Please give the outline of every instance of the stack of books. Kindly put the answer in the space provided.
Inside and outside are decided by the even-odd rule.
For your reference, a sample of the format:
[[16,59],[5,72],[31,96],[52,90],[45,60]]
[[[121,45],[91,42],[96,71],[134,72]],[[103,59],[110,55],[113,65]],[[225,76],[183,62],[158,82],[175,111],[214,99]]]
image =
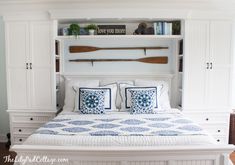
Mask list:
[[170,35],[174,34],[172,32],[172,24],[173,24],[172,22],[162,21],[157,21],[159,22],[154,22],[154,34],[157,35]]

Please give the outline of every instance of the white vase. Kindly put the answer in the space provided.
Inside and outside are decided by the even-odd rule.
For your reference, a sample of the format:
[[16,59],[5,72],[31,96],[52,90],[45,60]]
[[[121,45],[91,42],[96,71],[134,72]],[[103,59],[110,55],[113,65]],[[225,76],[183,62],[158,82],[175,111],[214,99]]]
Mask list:
[[90,29],[89,31],[89,35],[94,35],[95,34],[95,30],[94,29]]

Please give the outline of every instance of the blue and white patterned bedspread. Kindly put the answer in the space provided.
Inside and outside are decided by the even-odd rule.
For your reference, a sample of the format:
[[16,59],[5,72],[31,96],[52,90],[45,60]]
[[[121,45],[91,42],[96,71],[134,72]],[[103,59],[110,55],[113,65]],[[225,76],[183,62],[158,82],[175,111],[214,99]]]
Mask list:
[[145,114],[133,115],[125,113],[120,113],[101,115],[83,115],[75,113],[66,113],[58,116],[37,130],[34,134],[40,134],[61,135],[65,135],[94,136],[170,136],[203,135],[207,135],[207,133],[197,124],[193,122],[189,119],[185,117],[180,113],[169,113],[149,114]]

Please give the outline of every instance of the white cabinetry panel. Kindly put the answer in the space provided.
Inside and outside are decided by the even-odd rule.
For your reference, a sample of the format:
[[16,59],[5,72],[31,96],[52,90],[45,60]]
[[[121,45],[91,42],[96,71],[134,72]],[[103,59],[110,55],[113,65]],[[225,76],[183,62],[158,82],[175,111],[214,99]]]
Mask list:
[[212,23],[211,21],[210,32],[210,62],[212,66],[209,67],[211,67],[209,76],[208,97],[208,104],[209,108],[229,108],[231,101],[230,103],[231,72],[231,60],[232,62],[231,55],[231,43],[232,25],[230,22],[220,21],[213,21]]
[[206,85],[206,79],[207,75],[206,68],[207,67],[205,62],[208,58],[208,54],[209,46],[208,48],[209,27],[209,23],[206,21],[187,21],[185,26],[185,59],[185,73],[184,78],[186,82],[185,84],[184,82],[184,91],[183,106],[189,108],[204,108],[206,98],[206,94],[205,92],[206,88],[205,83]]
[[26,62],[28,59],[28,50],[29,44],[28,35],[27,30],[28,32],[28,24],[25,22],[8,22],[10,23],[6,23],[6,49],[7,57],[6,55],[7,65],[8,70],[7,68],[8,96],[8,108],[15,108],[24,109],[29,107],[30,105],[30,100],[29,102],[30,95],[28,87],[29,85],[29,75],[26,69]]
[[32,108],[41,109],[51,109],[55,106],[53,103],[53,90],[54,92],[53,85],[53,81],[52,48],[52,43],[51,39],[52,35],[51,31],[52,27],[50,22],[46,21],[42,22],[34,22],[30,24],[31,44],[31,55],[32,53],[31,60],[32,65],[31,74],[32,76],[31,81],[32,91],[31,89],[32,95]]
[[6,38],[7,66],[8,88],[8,109],[35,109],[56,110],[54,94],[55,92],[54,74],[53,59],[52,43],[52,23],[49,21],[10,21],[6,23]]
[[183,107],[186,109],[212,109],[210,110],[223,108],[224,109],[228,109],[230,104],[230,99],[231,58],[231,41],[232,27],[231,23],[227,22],[213,21],[186,21],[185,36],[186,53],[185,56],[185,75],[184,82]]
[[31,22],[30,27],[30,37],[31,51],[30,51],[32,55],[31,58],[32,64],[33,62],[34,67],[51,67],[52,55],[52,31],[51,33],[52,28],[52,24],[48,21],[45,21],[41,22]]
[[28,85],[29,87],[28,80],[29,74],[25,68],[21,69],[22,68],[15,68],[11,67],[13,68],[8,68],[8,73],[7,77],[8,85],[8,108],[11,109],[15,108],[22,109],[26,109],[30,107],[30,101],[29,90]]
[[52,76],[49,68],[33,68],[32,71],[32,77],[31,81],[32,85],[32,108],[43,109],[53,109],[53,104],[54,106],[53,99],[54,101],[52,93],[53,89],[52,84],[51,86]]
[[29,41],[28,26],[27,22],[8,22],[10,23],[6,23],[6,41],[7,61],[7,66],[10,67],[20,67],[25,68],[26,64],[26,62],[28,59],[29,50],[28,52],[29,45]]

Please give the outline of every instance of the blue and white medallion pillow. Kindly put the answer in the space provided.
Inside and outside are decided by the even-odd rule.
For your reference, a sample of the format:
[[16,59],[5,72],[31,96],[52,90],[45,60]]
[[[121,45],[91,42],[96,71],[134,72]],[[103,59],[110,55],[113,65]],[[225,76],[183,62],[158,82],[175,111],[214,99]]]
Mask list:
[[159,89],[161,89],[157,86],[136,86],[132,85],[120,84],[120,92],[122,101],[121,110],[122,111],[130,111],[131,101],[131,95],[130,90],[147,90],[152,89],[150,90],[155,90],[157,95],[156,96],[156,100],[154,100],[154,112],[155,114],[158,110],[158,99]]
[[79,104],[80,109],[80,113],[85,114],[104,114],[105,112],[105,95],[107,91],[108,90],[102,89],[92,89],[94,90],[84,88],[80,88],[79,91],[80,99]]
[[156,90],[157,89],[151,89],[138,88],[134,89],[129,89],[129,90],[131,94],[131,98],[130,113],[133,114],[145,114],[154,113],[155,103],[157,95]]

